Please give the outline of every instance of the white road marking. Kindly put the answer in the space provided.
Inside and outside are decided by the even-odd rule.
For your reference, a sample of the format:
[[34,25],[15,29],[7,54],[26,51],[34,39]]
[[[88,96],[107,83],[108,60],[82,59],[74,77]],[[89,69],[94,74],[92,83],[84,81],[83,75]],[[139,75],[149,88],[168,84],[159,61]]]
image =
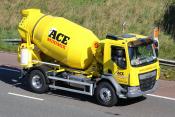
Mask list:
[[32,99],[42,101],[44,101],[44,99],[34,97],[23,95],[14,93],[8,92],[9,95],[12,95],[22,97]]
[[160,98],[170,100],[175,101],[175,98],[168,97],[162,96],[151,94],[146,94],[149,96]]
[[15,72],[20,72],[22,71],[12,69],[6,68],[4,68],[0,67],[0,69],[2,69]]

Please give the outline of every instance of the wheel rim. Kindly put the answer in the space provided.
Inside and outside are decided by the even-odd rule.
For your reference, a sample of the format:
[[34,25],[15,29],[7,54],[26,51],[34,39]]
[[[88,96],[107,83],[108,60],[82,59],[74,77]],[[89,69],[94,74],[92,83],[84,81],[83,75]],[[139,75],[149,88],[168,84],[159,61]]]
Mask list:
[[111,95],[112,97],[111,91],[107,88],[102,88],[100,91],[100,96],[101,100],[105,102],[109,102],[111,99]]
[[42,80],[40,76],[36,75],[34,76],[33,76],[32,80],[32,84],[34,88],[39,89],[42,87]]

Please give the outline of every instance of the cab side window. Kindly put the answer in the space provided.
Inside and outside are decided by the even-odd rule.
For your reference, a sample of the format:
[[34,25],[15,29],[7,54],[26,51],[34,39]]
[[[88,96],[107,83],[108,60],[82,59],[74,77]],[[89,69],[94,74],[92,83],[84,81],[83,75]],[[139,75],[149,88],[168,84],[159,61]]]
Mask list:
[[116,63],[117,65],[118,66],[123,69],[127,68],[126,67],[126,57],[124,48],[119,47],[115,46],[111,46],[111,57],[112,61]]

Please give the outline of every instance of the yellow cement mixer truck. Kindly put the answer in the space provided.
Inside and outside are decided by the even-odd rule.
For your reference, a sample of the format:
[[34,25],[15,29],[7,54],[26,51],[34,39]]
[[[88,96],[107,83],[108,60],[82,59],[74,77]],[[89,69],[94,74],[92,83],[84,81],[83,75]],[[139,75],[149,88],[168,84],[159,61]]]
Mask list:
[[21,43],[18,48],[18,58],[23,70],[23,75],[26,80],[28,85],[33,92],[39,93],[43,93],[51,89],[57,89],[77,93],[94,96],[99,104],[106,106],[112,106],[117,104],[119,98],[130,98],[142,96],[155,90],[160,74],[159,62],[156,55],[154,47],[154,40],[153,38],[135,34],[124,34],[119,36],[108,34],[105,39],[100,39],[91,31],[62,17],[55,17],[41,13],[39,9],[27,9],[22,11],[22,19],[19,24],[18,29],[21,39]]

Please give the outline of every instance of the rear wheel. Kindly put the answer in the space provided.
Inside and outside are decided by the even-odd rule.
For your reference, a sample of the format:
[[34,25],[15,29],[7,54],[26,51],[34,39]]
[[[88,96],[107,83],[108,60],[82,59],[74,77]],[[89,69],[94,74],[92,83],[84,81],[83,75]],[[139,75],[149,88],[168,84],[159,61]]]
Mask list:
[[110,107],[115,105],[116,103],[117,105],[118,99],[118,98],[113,87],[110,83],[106,82],[101,82],[97,87],[95,92],[95,96],[98,103],[101,105]]
[[28,78],[28,82],[29,88],[33,91],[37,93],[43,93],[47,91],[48,89],[48,84],[46,82],[46,78],[44,74],[39,70],[33,70],[29,73]]

